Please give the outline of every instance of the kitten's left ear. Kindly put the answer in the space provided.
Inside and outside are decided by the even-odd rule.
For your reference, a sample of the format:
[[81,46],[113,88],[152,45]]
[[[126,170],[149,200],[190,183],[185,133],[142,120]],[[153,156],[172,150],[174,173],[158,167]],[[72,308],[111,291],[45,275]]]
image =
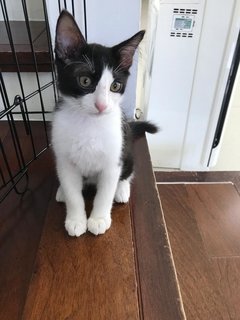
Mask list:
[[80,49],[86,45],[86,42],[72,15],[67,11],[63,10],[60,15],[58,19],[56,29],[55,50],[56,54],[60,59],[65,60],[74,56]]
[[134,54],[139,44],[143,38],[145,33],[145,31],[143,30],[139,32],[132,37],[117,45],[113,47],[113,49],[114,51],[119,53],[120,57],[121,68],[122,67],[126,69],[129,69],[132,64]]

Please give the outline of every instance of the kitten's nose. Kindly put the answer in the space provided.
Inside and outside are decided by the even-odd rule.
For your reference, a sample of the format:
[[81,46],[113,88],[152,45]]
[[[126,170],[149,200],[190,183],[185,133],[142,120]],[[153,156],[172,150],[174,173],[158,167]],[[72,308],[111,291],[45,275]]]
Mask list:
[[95,105],[96,108],[100,113],[104,111],[107,107],[106,105],[102,103],[96,102]]

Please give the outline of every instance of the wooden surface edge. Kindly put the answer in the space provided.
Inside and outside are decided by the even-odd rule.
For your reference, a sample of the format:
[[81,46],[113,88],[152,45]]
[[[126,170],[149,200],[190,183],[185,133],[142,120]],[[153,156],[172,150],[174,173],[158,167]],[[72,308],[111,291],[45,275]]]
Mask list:
[[206,171],[202,172],[184,171],[156,171],[154,172],[157,183],[170,183],[179,182],[183,183],[192,182],[200,183],[205,182],[218,182],[216,183],[223,182],[232,182],[235,186],[239,194],[240,194],[240,172],[238,171]]
[[133,227],[133,238],[134,242],[137,274],[137,278],[139,287],[139,302],[141,319],[154,319],[168,320],[185,319],[185,315],[174,264],[165,222],[150,159],[146,138],[145,137],[136,141],[134,146],[135,168],[135,177],[133,182],[131,199],[130,203]]

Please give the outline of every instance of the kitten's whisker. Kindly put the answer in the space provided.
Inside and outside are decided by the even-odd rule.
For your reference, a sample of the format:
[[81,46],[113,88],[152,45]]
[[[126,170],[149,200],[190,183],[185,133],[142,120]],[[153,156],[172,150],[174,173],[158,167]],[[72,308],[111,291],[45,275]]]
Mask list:
[[126,58],[124,59],[122,59],[122,60],[118,66],[114,69],[114,72],[117,73],[122,70],[124,69],[124,63],[129,60]]
[[113,72],[117,72],[119,67],[120,67],[120,64],[118,65],[117,66],[113,71]]
[[90,69],[90,71],[94,73],[95,71],[95,69],[92,63],[88,57],[87,55],[83,55],[83,57],[85,60]]
[[92,53],[91,58],[91,62],[93,66],[94,71],[95,73],[95,66],[93,57],[94,47]]
[[95,66],[93,56],[95,48],[95,46],[93,46],[93,48],[91,56],[91,62],[93,66],[93,67],[95,73]]
[[113,70],[116,74],[117,73],[123,69],[122,65],[124,60],[122,61],[121,61],[119,65]]

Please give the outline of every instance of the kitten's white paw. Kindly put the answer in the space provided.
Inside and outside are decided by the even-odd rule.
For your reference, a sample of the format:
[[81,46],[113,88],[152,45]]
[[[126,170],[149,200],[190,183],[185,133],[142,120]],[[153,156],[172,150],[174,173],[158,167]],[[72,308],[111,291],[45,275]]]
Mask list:
[[129,199],[130,195],[130,185],[129,181],[125,180],[121,180],[123,181],[119,181],[115,195],[114,200],[118,203],[127,203]]
[[110,228],[111,224],[111,217],[100,217],[96,218],[90,217],[88,220],[88,230],[95,235],[103,234]]
[[59,187],[56,194],[56,201],[59,202],[65,202],[65,199],[63,191],[60,185]]
[[87,231],[87,219],[85,218],[76,218],[74,219],[66,219],[65,222],[65,227],[67,231],[70,236],[74,236],[78,237]]

